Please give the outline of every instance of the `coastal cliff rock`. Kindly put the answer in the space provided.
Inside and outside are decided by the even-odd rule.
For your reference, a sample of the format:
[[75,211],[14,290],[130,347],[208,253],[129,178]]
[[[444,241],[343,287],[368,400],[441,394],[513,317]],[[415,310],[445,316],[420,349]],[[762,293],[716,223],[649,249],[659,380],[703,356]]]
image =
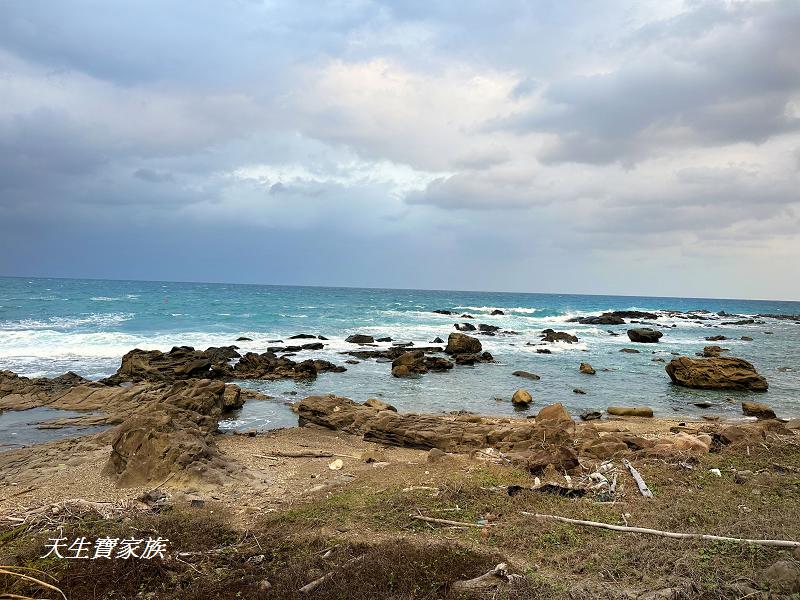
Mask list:
[[754,366],[746,360],[732,357],[720,357],[700,359],[693,359],[683,356],[671,360],[665,368],[673,383],[686,387],[702,389],[726,389],[760,391],[765,391],[769,388],[767,380],[757,372]]
[[627,331],[627,335],[632,342],[643,343],[657,343],[663,335],[663,333],[650,328],[635,328]]
[[460,333],[451,333],[448,338],[448,342],[445,351],[448,354],[454,355],[463,354],[476,354],[481,352],[482,348],[481,342],[476,338]]
[[225,411],[242,406],[241,396],[236,386],[227,386],[221,381],[198,380],[177,382],[161,389],[159,397],[142,405],[111,432],[112,451],[103,473],[111,476],[119,486],[126,487],[161,481],[172,474],[184,482],[202,480],[208,483],[221,483],[225,471],[232,469],[216,449],[213,437],[219,418]]

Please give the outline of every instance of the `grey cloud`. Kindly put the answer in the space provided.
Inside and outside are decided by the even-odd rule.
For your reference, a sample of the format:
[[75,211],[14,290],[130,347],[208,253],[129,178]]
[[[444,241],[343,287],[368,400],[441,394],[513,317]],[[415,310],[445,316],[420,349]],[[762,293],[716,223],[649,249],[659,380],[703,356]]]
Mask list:
[[161,183],[175,180],[174,179],[174,175],[169,172],[159,171],[148,168],[139,168],[132,174],[137,178],[152,183]]
[[617,161],[632,163],[671,149],[679,149],[694,145],[713,145],[742,142],[761,143],[776,135],[799,130],[800,119],[787,113],[787,106],[793,95],[800,92],[800,63],[794,57],[800,55],[800,4],[785,2],[768,2],[708,11],[701,5],[694,10],[703,17],[699,26],[688,13],[679,21],[701,36],[693,40],[685,35],[676,42],[673,32],[679,25],[671,21],[662,26],[669,31],[660,36],[656,35],[622,65],[608,73],[572,77],[550,83],[542,94],[547,105],[495,123],[497,127],[520,132],[536,131],[555,134],[557,139],[539,155],[544,162],[574,161],[601,164]]

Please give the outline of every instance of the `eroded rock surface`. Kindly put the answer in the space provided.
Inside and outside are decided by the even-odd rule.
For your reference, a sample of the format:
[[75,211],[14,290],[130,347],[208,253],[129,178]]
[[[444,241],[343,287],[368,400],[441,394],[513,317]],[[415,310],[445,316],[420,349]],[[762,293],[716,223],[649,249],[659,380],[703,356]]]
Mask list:
[[728,389],[758,391],[766,391],[768,387],[768,381],[758,373],[753,365],[744,359],[732,357],[718,357],[699,359],[694,359],[683,356],[671,360],[665,367],[666,371],[674,383],[686,387],[702,389]]

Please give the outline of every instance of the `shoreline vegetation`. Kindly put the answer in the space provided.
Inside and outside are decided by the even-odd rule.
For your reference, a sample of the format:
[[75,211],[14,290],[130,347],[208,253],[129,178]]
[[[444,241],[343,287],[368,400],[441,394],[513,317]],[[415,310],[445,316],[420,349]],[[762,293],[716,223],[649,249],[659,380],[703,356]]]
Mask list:
[[[601,407],[576,415],[531,393],[539,374],[517,370],[521,388],[509,399],[519,411],[514,417],[483,416],[462,411],[444,414],[400,413],[384,399],[360,403],[335,395],[306,397],[293,404],[299,427],[221,435],[218,421],[249,402],[269,401],[269,397],[236,384],[247,380],[310,379],[324,372],[343,374],[351,360],[386,361],[388,378],[433,377],[442,370],[503,368],[482,348],[479,335],[516,335],[462,316],[453,333],[421,347],[406,343],[380,348],[371,335],[354,334],[341,363],[303,357],[323,347],[327,337],[303,332],[262,353],[239,353],[235,345],[209,348],[175,347],[170,352],[130,350],[113,376],[92,382],[75,373],[35,380],[0,370],[0,410],[22,410],[41,407],[78,411],[82,414],[46,422],[44,427],[89,427],[89,434],[0,453],[0,565],[0,596],[49,598],[641,598],[786,598],[800,590],[800,422],[757,401],[769,382],[750,362],[729,355],[712,335],[698,356],[676,356],[663,366],[673,384],[696,389],[747,391],[740,421],[662,419],[648,405]],[[154,535],[170,540],[167,554],[157,561],[41,559],[46,542],[57,533],[66,537]],[[635,324],[627,332],[633,354],[660,341],[655,315],[636,311],[619,311],[579,318],[590,324]],[[570,333],[545,329],[536,345],[570,341]],[[595,377],[596,370],[587,362],[574,365],[582,377]],[[723,315],[734,323],[748,320],[740,315]],[[704,539],[683,534],[736,539]]]

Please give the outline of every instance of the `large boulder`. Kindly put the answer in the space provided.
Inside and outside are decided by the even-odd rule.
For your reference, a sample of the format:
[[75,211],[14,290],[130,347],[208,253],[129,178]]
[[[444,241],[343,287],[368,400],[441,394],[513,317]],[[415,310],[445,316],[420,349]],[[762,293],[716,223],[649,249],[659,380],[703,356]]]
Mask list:
[[635,328],[627,331],[627,335],[632,342],[643,343],[657,343],[663,335],[663,333],[650,328]]
[[757,372],[754,366],[744,359],[732,357],[719,357],[700,359],[694,359],[683,356],[672,360],[665,367],[667,373],[675,384],[690,388],[705,389],[725,389],[759,391],[766,391],[768,387],[767,380]]
[[451,333],[448,338],[447,346],[445,352],[452,355],[465,354],[476,354],[481,352],[482,348],[481,342],[476,338],[467,335],[462,333]]
[[546,406],[540,410],[536,417],[536,424],[542,424],[547,423],[560,426],[573,424],[572,418],[569,413],[562,404],[557,403]]
[[616,416],[653,417],[653,409],[649,407],[628,407],[612,406],[607,409],[608,414]]

